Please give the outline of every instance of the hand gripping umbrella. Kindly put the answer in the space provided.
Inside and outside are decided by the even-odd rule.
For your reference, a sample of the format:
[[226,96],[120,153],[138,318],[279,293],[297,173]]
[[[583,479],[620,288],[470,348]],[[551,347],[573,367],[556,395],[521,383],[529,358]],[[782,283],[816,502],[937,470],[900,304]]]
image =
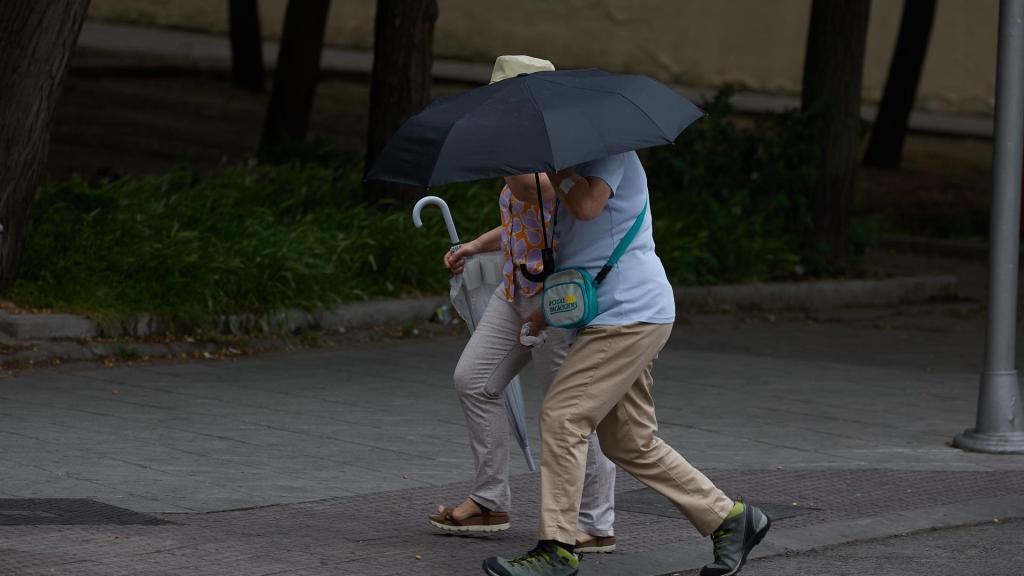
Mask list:
[[615,74],[595,69],[539,72],[512,78],[437,100],[396,130],[366,177],[427,188],[448,183],[504,176],[554,171],[615,154],[673,142],[686,127],[703,115],[702,111],[671,88],[647,76]]
[[[503,253],[495,251],[474,255],[467,258],[463,272],[452,277],[450,283],[450,297],[454,307],[472,332],[482,316],[491,296],[502,279]],[[519,377],[517,374],[505,389],[504,396],[510,424],[523,453],[529,470],[536,471],[536,465],[531,454],[527,432],[523,394]],[[440,208],[452,243],[452,251],[458,249],[460,242],[448,206],[442,199],[435,196],[427,196],[419,200],[414,206],[412,216],[416,227],[422,227],[420,214],[423,207],[429,205],[435,205]]]

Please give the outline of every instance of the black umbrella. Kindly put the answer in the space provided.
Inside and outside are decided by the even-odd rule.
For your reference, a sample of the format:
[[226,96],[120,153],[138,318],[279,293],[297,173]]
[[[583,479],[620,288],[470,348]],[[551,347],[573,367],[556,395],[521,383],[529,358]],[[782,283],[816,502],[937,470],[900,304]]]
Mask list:
[[[619,153],[673,142],[686,127],[704,114],[700,109],[670,88],[648,76],[614,74],[595,69],[538,72],[509,79],[435,101],[422,112],[409,119],[390,139],[366,178],[424,187],[502,176],[535,173],[540,198],[539,173],[558,170]],[[547,235],[544,229],[543,274],[532,274],[523,266],[522,273],[533,281],[542,281],[553,269],[553,253],[547,245]]]
[[669,87],[647,76],[615,74],[595,69],[535,72],[437,100],[402,125],[387,144],[366,178],[424,187],[510,175],[555,171],[614,154],[673,142],[687,126],[704,114],[701,110]]

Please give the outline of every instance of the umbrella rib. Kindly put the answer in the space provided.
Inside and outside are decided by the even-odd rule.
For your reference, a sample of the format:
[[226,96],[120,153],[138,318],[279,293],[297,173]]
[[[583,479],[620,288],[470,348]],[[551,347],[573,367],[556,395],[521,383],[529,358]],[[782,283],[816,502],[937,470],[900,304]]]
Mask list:
[[434,162],[428,181],[428,187],[432,185],[436,185],[434,182],[434,177],[437,172],[440,162],[449,143],[449,137],[455,129],[457,125],[465,119],[466,115],[461,116],[453,122],[451,124],[445,134],[444,142],[438,151],[437,156]]
[[554,156],[554,152],[551,143],[551,137],[548,129],[547,120],[539,103],[538,103],[527,82],[523,82],[523,88],[529,97],[541,119],[544,128],[544,132],[547,137],[548,156],[551,158],[552,164],[552,168],[557,171],[558,169],[558,164]]
[[658,130],[664,138],[670,142],[674,141],[674,139],[669,137],[658,123],[649,115],[647,111],[628,96],[621,93],[613,93],[624,99],[630,103],[648,119]]

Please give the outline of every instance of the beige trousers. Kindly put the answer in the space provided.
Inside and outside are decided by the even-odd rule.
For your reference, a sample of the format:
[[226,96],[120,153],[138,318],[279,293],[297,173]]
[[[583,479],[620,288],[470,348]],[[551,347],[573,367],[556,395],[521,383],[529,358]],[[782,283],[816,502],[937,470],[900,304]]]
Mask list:
[[639,323],[623,326],[593,326],[580,331],[546,396],[541,411],[541,506],[539,522],[539,539],[574,543],[587,457],[587,437],[596,429],[603,453],[614,463],[670,500],[704,536],[718,529],[734,503],[706,477],[657,436],[657,423],[651,394],[653,361],[668,339],[672,326]]

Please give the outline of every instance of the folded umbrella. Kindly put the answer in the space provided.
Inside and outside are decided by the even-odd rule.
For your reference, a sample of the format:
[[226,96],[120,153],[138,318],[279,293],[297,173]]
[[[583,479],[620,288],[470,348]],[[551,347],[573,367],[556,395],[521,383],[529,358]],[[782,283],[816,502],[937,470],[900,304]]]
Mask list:
[[[502,282],[502,268],[505,256],[500,252],[487,252],[468,257],[463,272],[452,279],[451,298],[454,306],[472,332],[485,310],[498,284]],[[512,431],[520,447],[530,471],[536,471],[537,467],[531,453],[527,431],[523,394],[519,375],[515,375],[505,389],[504,399]]]

